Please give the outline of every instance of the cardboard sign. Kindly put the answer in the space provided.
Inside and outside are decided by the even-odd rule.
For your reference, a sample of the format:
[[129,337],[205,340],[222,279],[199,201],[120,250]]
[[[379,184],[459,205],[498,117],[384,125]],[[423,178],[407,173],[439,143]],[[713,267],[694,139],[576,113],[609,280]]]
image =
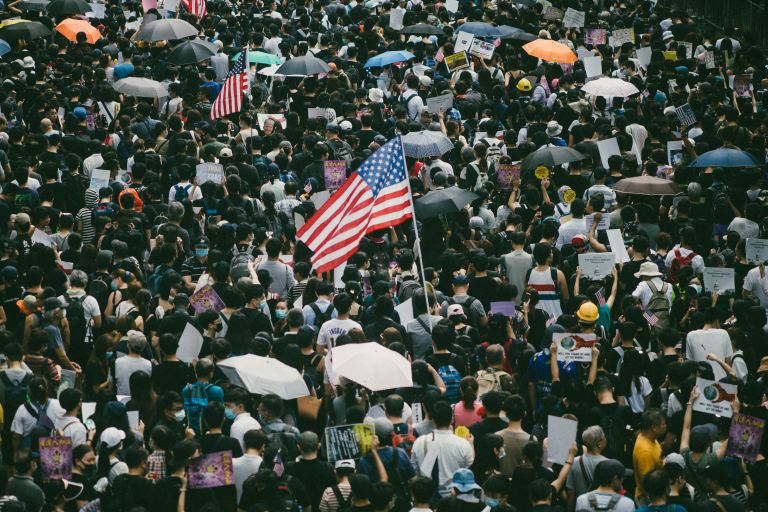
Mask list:
[[259,127],[263,130],[265,122],[269,119],[273,120],[277,123],[281,124],[282,128],[285,129],[287,125],[287,122],[283,114],[268,114],[258,113],[257,115]]
[[435,97],[427,98],[426,104],[429,112],[433,114],[437,114],[442,111],[442,112],[446,112],[453,107],[453,102],[454,98],[452,93],[448,93]]
[[510,318],[515,318],[515,301],[497,301],[490,303],[490,313],[493,314],[499,313],[504,315]]
[[337,460],[354,459],[358,459],[370,451],[375,427],[371,424],[364,424],[356,424],[327,427],[325,430],[325,444],[327,451],[328,460],[335,463]]
[[41,467],[43,480],[48,481],[70,479],[72,475],[72,466],[73,462],[72,455],[72,439],[69,437],[43,437],[39,439],[39,450]]
[[699,397],[693,405],[693,410],[718,416],[731,417],[733,413],[731,402],[736,396],[737,390],[737,385],[697,378],[696,385],[699,390]]
[[578,255],[578,263],[581,268],[581,275],[590,280],[600,280],[611,275],[614,268],[615,260],[615,253],[607,252],[605,253],[586,253]]
[[469,68],[470,64],[468,56],[466,52],[459,52],[445,57],[445,63],[450,73],[460,70]]
[[568,333],[554,333],[552,340],[558,345],[557,354],[557,360],[565,362],[591,362],[592,358],[592,348],[596,342],[596,334]]
[[196,327],[191,324],[187,323],[183,331],[178,344],[176,355],[179,360],[185,363],[191,363],[198,358],[203,344],[203,337]]
[[630,28],[626,28],[624,29],[618,29],[614,30],[612,34],[614,39],[614,46],[617,47],[622,45],[625,43],[634,43],[635,39],[634,29]]
[[609,169],[608,158],[614,155],[618,155],[621,156],[621,152],[619,147],[617,137],[612,137],[612,138],[596,141],[598,148],[602,165],[605,169]]
[[564,464],[567,459],[571,444],[576,441],[578,421],[550,415],[548,417],[548,428],[547,432],[548,442],[547,452],[548,456],[548,461],[558,464]]
[[190,303],[197,315],[208,310],[220,311],[225,308],[222,300],[209,284],[205,284],[190,297]]
[[501,164],[497,164],[496,168],[497,172],[497,186],[503,190],[511,190],[513,186],[513,180],[520,180],[521,170],[521,165],[520,161],[515,163]]
[[584,64],[584,68],[588,78],[602,76],[602,61],[601,57],[595,56],[588,56],[583,59]]
[[726,455],[737,457],[751,462],[755,462],[760,449],[766,423],[766,420],[743,414],[735,413],[732,418],[729,433],[729,438]]
[[207,181],[211,181],[217,184],[221,184],[224,180],[224,168],[222,164],[209,162],[205,162],[196,165],[196,176],[197,184],[201,185]]
[[91,178],[89,188],[96,190],[98,192],[102,188],[109,187],[110,175],[110,171],[106,169],[94,169],[91,173]]
[[346,160],[327,160],[323,162],[324,166],[324,175],[325,187],[329,190],[337,190],[343,185],[346,179]]
[[748,238],[746,241],[746,256],[749,262],[757,264],[768,261],[768,240],[756,238]]
[[189,486],[195,489],[215,488],[234,484],[234,480],[232,456],[231,450],[219,452],[211,453],[198,457],[189,460],[188,476]]
[[496,47],[493,43],[487,42],[480,39],[474,39],[469,50],[469,53],[477,57],[487,60],[491,60],[493,56],[494,51]]
[[543,16],[545,20],[552,21],[559,21],[563,20],[565,13],[563,10],[552,6],[549,6],[544,12]]
[[607,36],[607,30],[603,29],[595,28],[587,29],[585,35],[585,45],[601,45],[606,44]]
[[735,291],[735,268],[705,267],[703,275],[704,289],[708,292],[714,292],[720,294],[729,291]]
[[683,141],[682,140],[678,141],[668,141],[667,146],[668,160],[668,164],[674,168],[682,165],[684,157],[683,150]]
[[470,48],[474,39],[474,35],[467,32],[459,31],[456,38],[456,42],[454,46],[454,51],[457,52],[468,51]]
[[585,21],[585,11],[579,11],[569,7],[564,14],[563,21],[563,27],[573,27],[577,28],[584,27]]
[[641,47],[636,50],[636,55],[638,60],[642,67],[646,69],[650,64],[652,56],[652,47]]

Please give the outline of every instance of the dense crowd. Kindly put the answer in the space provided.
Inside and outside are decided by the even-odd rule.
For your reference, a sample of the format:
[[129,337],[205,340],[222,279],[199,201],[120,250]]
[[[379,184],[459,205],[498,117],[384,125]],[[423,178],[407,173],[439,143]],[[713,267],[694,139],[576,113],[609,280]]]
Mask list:
[[[132,1],[15,0],[0,10],[0,390],[2,431],[1,512],[298,512],[487,512],[602,511],[731,512],[768,510],[768,436],[759,439],[768,416],[768,288],[761,237],[768,233],[765,174],[768,127],[768,63],[760,41],[732,26],[721,34],[664,1],[351,0],[207,2]],[[327,161],[340,162],[348,177],[387,141],[423,130],[451,141],[444,153],[404,160],[416,212],[387,228],[366,233],[353,256],[336,270],[313,271],[313,253],[296,234],[328,200]],[[241,51],[247,51],[248,88],[240,111],[219,118],[214,103]],[[144,39],[148,24],[183,19],[199,32],[194,42]],[[355,425],[357,456],[344,458],[330,440],[345,425]],[[222,481],[201,486],[199,462],[221,452]],[[428,197],[459,197],[460,188],[472,197],[436,214],[419,214]],[[279,73],[309,55],[325,63],[322,73]],[[536,56],[522,47],[530,42],[572,53],[573,59]],[[151,79],[157,93],[117,92],[130,79]],[[587,93],[607,77],[634,93]],[[359,377],[342,373],[341,357],[365,342],[352,369]],[[197,52],[191,62],[179,60],[180,43]],[[365,63],[388,52],[401,52],[397,60]],[[405,364],[405,376],[392,375],[389,365]],[[601,255],[613,254],[606,267],[595,263]],[[463,44],[469,32],[480,46]]]

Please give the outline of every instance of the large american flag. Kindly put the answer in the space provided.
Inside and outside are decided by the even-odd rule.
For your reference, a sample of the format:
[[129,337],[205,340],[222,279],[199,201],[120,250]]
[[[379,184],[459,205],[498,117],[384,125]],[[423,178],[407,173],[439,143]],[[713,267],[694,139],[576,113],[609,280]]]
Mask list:
[[206,0],[181,0],[181,3],[190,13],[198,18],[203,18],[206,14]]
[[249,86],[248,72],[246,62],[248,53],[246,48],[240,54],[233,67],[230,71],[219,93],[216,97],[211,107],[210,118],[212,120],[238,112],[242,109],[243,97]]
[[314,252],[312,258],[313,268],[318,272],[324,272],[335,268],[357,251],[360,241],[365,234],[380,229],[400,224],[412,216],[411,200],[401,139],[397,136],[388,142],[367,159],[327,201],[321,208],[301,229],[296,236]]

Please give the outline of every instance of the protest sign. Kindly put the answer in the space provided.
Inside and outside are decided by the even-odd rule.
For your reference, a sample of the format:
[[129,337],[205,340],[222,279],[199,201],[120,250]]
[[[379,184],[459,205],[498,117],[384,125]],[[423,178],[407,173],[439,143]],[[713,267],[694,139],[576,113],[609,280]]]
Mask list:
[[683,141],[679,140],[675,141],[673,140],[667,142],[668,164],[673,167],[677,167],[683,163]]
[[[610,218],[608,214],[603,214],[601,219],[597,226],[596,230],[608,230],[610,226]],[[590,214],[585,216],[585,222],[587,229],[591,229],[592,226],[595,222],[595,214]]]
[[585,37],[585,45],[601,45],[606,43],[607,31],[604,29],[595,28],[591,28],[586,30]]
[[634,43],[635,39],[634,29],[628,28],[623,29],[617,29],[612,32],[614,39],[614,46],[618,47],[626,43]]
[[751,81],[751,76],[742,74],[733,76],[733,90],[736,94],[737,97],[751,97],[751,90],[752,86]]
[[568,456],[571,444],[576,441],[577,429],[578,421],[550,415],[548,417],[548,428],[547,432],[548,444],[547,449],[548,461],[558,464],[564,464]]
[[728,443],[726,455],[743,459],[751,462],[755,462],[761,446],[766,420],[743,414],[735,413],[732,418],[729,433]]
[[652,47],[640,47],[642,48],[637,48],[636,53],[637,58],[640,63],[646,70],[651,61],[652,53]]
[[158,4],[158,0],[142,0],[142,8],[144,13],[146,13],[151,9],[157,9]]
[[322,108],[312,107],[307,109],[309,119],[322,118],[329,122],[335,121],[335,114],[333,109],[327,108]]
[[[687,102],[674,110],[682,127],[691,126],[696,123],[697,119],[693,111],[691,106]],[[674,141],[680,143],[682,149],[682,141]]]
[[733,412],[731,402],[736,397],[737,389],[737,385],[714,381],[701,378],[696,378],[696,385],[699,391],[699,395],[693,406],[693,410],[718,416],[731,417]]
[[49,481],[66,479],[70,479],[72,475],[72,438],[58,436],[56,437],[42,437],[38,439],[42,477],[44,481]]
[[233,461],[232,450],[211,453],[190,459],[188,465],[188,480],[190,488],[197,489],[215,488],[234,484]]
[[209,284],[205,284],[190,297],[190,303],[197,315],[207,310],[220,311],[224,308],[224,304],[222,300]]
[[602,253],[586,253],[578,255],[578,263],[581,268],[581,275],[590,280],[599,280],[611,275],[614,267],[615,259],[614,253],[610,252]]
[[565,362],[591,362],[592,358],[592,348],[596,341],[596,335],[585,333],[554,333],[551,341],[557,344],[557,360]]
[[93,3],[89,3],[91,10],[85,15],[92,19],[106,19],[106,4],[98,2]]
[[589,78],[593,77],[602,76],[602,61],[600,57],[596,56],[588,56],[583,58],[585,72]]
[[576,10],[572,8],[568,7],[564,14],[562,22],[564,27],[572,27],[579,28],[584,27],[585,21],[585,12]]
[[399,316],[399,323],[402,325],[406,325],[410,321],[414,319],[414,314],[413,307],[412,298],[411,298],[394,307]]
[[515,301],[497,301],[490,303],[490,314],[500,313],[510,318],[515,318]]
[[34,245],[38,243],[52,248],[53,242],[51,238],[48,234],[36,227],[35,228],[31,237],[31,241]]
[[176,353],[177,358],[181,361],[188,364],[197,359],[203,344],[203,337],[199,330],[191,324],[187,323],[180,337]]
[[468,68],[470,67],[469,59],[466,52],[459,52],[451,55],[445,56],[445,62],[446,66],[450,72],[452,72]]
[[513,181],[520,178],[521,172],[521,165],[520,161],[515,163],[501,164],[497,164],[496,168],[497,172],[497,184],[500,189],[504,190],[508,190],[512,189]]
[[689,42],[685,41],[679,43],[685,47],[685,55],[686,59],[690,59],[692,58],[693,50],[693,44]]
[[488,60],[492,59],[494,51],[496,47],[493,43],[487,42],[480,39],[474,39],[469,49],[469,53],[477,57]]
[[327,450],[327,456],[329,461],[334,462],[338,460],[351,459],[358,459],[370,451],[375,427],[371,424],[360,424],[356,424],[327,427],[325,430],[325,446]]
[[93,169],[91,173],[91,178],[89,188],[96,190],[98,192],[101,188],[105,188],[109,186],[110,175],[110,171],[107,169]]
[[95,414],[96,406],[96,402],[81,402],[81,415],[83,422],[89,418]]
[[617,263],[625,263],[631,260],[626,249],[622,234],[619,229],[609,229],[606,233],[609,243],[611,251],[616,255]]
[[205,162],[196,165],[196,181],[199,186],[208,181],[211,181],[217,184],[221,184],[224,180],[224,168],[222,164],[209,162]]
[[713,50],[708,50],[705,54],[705,60],[704,58],[706,70],[707,69],[715,69],[717,66],[716,62],[715,53]]
[[552,21],[559,21],[563,20],[565,13],[562,9],[551,6],[549,6],[544,12],[543,16],[545,20]]
[[751,263],[755,263],[757,264],[768,261],[768,239],[751,238],[747,238],[745,247],[747,260]]
[[337,190],[343,185],[346,178],[346,160],[327,160],[323,162],[324,166],[324,173],[325,187],[329,190]]
[[714,292],[720,294],[727,291],[735,291],[735,268],[705,267],[703,275],[704,287],[707,292]]
[[130,411],[127,411],[129,425],[131,429],[138,430],[140,421],[139,414],[139,410],[134,410]]
[[665,60],[672,61],[674,61],[673,62],[677,60],[677,52],[673,50],[666,50],[668,51],[663,51],[663,55]]
[[285,118],[284,114],[269,114],[257,113],[257,117],[259,126],[263,131],[265,122],[269,119],[271,119],[277,123],[281,124],[282,128],[285,129],[287,125],[287,122]]
[[600,156],[602,165],[605,169],[609,169],[608,160],[610,156],[617,155],[621,156],[621,151],[619,147],[617,137],[612,137],[612,138],[596,141]]
[[433,114],[437,114],[441,112],[446,112],[453,107],[453,93],[449,93],[443,95],[427,98],[427,102],[426,104],[429,112]]
[[456,38],[456,42],[454,46],[454,51],[459,52],[468,51],[470,48],[474,39],[474,35],[468,32],[459,31]]
[[458,11],[459,7],[458,0],[447,0],[444,5],[444,6],[448,12],[454,13]]

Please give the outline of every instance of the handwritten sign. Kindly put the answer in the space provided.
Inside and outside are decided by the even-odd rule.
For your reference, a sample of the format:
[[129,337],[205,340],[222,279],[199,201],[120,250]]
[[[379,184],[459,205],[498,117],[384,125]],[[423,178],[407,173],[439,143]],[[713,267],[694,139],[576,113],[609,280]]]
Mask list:
[[342,160],[327,160],[323,162],[324,166],[324,173],[325,187],[329,190],[337,190],[343,185],[346,179],[346,161]]
[[710,292],[721,293],[729,291],[735,291],[735,268],[705,267],[703,275],[704,287],[706,291]]
[[515,163],[501,164],[497,164],[497,184],[501,190],[511,190],[513,186],[513,181],[520,178],[521,172],[521,165],[520,161]]
[[634,43],[635,38],[634,29],[630,28],[626,29],[617,29],[613,31],[614,46],[620,46],[626,43]]
[[607,37],[607,30],[603,29],[596,28],[586,29],[585,38],[585,45],[602,45],[606,43]]
[[197,184],[201,185],[207,181],[211,181],[217,184],[221,184],[224,179],[224,168],[222,164],[210,162],[205,162],[196,165],[196,174]]
[[592,356],[592,348],[596,342],[596,335],[583,333],[554,333],[551,341],[557,344],[557,360],[565,362],[591,362]]
[[743,414],[735,413],[732,418],[729,433],[729,439],[726,454],[749,461],[755,462],[760,449],[766,423],[766,420]]
[[334,462],[338,460],[353,459],[358,459],[370,451],[374,434],[374,426],[371,424],[364,424],[356,424],[327,427],[325,430],[325,445],[327,449],[328,460]]
[[612,274],[615,261],[615,254],[608,252],[604,253],[587,253],[578,255],[578,263],[581,268],[581,275],[590,280],[600,280]]
[[234,480],[232,456],[231,450],[219,452],[211,453],[198,457],[190,459],[188,471],[189,486],[196,489],[215,488],[234,484]]
[[43,480],[48,481],[67,479],[71,478],[72,474],[72,439],[69,437],[43,437],[39,439],[39,450],[42,474]]
[[563,22],[563,27],[575,27],[577,28],[584,27],[585,21],[585,11],[579,11],[569,7],[564,13]]
[[728,384],[700,378],[696,378],[696,385],[699,390],[699,397],[693,405],[693,410],[718,416],[731,417],[733,413],[731,401],[736,397],[737,389],[737,385],[733,384]]

